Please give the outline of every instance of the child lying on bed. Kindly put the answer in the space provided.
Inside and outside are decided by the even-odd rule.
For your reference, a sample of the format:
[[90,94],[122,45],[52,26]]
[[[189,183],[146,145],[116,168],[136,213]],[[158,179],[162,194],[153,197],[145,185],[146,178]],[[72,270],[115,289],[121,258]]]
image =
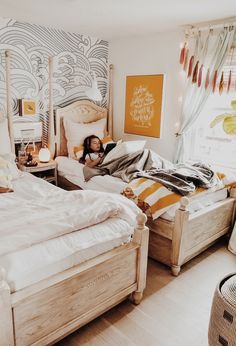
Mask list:
[[80,160],[79,161],[89,167],[92,168],[100,164],[103,160],[106,154],[110,151],[115,147],[117,143],[110,143],[106,144],[106,147],[104,151],[102,140],[101,142],[100,138],[94,135],[90,136],[86,137],[83,144],[83,154]]
[[99,137],[95,136],[96,135],[93,135],[86,137],[83,144],[84,149],[83,150],[83,154],[81,159],[80,160],[81,163],[83,163],[89,167],[94,167],[101,163],[103,159],[104,155],[104,150],[102,142]]

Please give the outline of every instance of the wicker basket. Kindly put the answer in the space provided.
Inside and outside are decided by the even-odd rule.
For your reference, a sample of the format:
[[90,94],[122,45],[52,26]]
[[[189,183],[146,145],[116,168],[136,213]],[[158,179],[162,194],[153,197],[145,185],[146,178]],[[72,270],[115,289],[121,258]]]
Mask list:
[[217,285],[214,296],[211,310],[211,314],[209,326],[208,335],[209,346],[236,346],[236,274],[234,273],[229,275],[228,275]]

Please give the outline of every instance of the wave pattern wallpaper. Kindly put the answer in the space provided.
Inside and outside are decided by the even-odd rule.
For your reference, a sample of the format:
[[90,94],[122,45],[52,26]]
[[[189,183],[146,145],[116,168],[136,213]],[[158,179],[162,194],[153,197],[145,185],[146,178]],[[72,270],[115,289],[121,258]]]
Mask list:
[[20,22],[10,19],[0,18],[0,110],[5,112],[6,106],[5,58],[5,50],[11,50],[11,86],[13,101],[14,115],[19,115],[19,104],[18,100],[23,98],[37,100],[37,113],[40,118],[45,116],[48,109],[48,58],[53,56],[53,95],[55,108],[69,104],[78,99],[86,99],[85,92],[86,88],[90,86],[92,81],[91,71],[95,72],[97,79],[99,88],[103,96],[102,105],[106,107],[107,101],[107,83],[108,61],[108,42],[106,41],[75,33],[69,33],[62,30],[47,28],[42,26]]

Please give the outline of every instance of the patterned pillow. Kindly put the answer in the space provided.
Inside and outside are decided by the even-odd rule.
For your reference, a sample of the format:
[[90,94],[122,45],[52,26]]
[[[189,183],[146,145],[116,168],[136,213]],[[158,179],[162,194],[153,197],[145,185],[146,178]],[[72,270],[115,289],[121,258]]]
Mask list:
[[[74,154],[74,158],[79,160],[82,157],[83,153],[83,145],[78,145],[80,146],[74,146],[73,150]],[[112,136],[107,136],[105,137],[101,140],[104,146],[104,150],[106,146],[109,143],[114,143],[114,142],[111,137]]]

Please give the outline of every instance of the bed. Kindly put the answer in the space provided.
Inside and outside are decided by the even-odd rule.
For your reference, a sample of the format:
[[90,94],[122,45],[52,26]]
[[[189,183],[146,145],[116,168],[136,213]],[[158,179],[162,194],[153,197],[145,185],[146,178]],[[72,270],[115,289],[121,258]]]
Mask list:
[[[5,167],[14,166],[12,186],[13,192],[0,194],[0,216],[1,220],[0,239],[0,345],[47,345],[56,342],[128,297],[136,304],[141,301],[146,279],[148,240],[148,229],[145,225],[146,216],[140,213],[138,209],[133,209],[133,203],[127,204],[124,197],[112,194],[84,191],[65,191],[27,173],[19,172],[13,162]],[[10,160],[7,153],[0,153],[2,168],[5,161]],[[137,224],[135,227],[135,217],[137,217]]]
[[[170,218],[166,213],[154,221],[150,217],[148,221],[148,226],[150,230],[149,245],[149,256],[171,267],[172,274],[176,276],[180,273],[181,266],[195,256],[203,251],[221,237],[229,232],[232,228],[235,217],[235,204],[236,192],[235,188],[225,188],[220,198],[217,197],[218,192],[209,193],[210,201],[199,210],[195,212],[191,212],[192,200],[186,197],[181,199],[177,210],[171,212]],[[56,110],[56,139],[57,147],[56,151],[57,157],[59,177],[59,184],[66,189],[96,189],[102,191],[107,190],[118,193],[122,191],[124,184],[120,179],[107,176],[103,177],[96,176],[86,183],[83,181],[82,169],[76,161],[68,158],[67,145],[67,141],[63,124],[63,119],[70,119],[77,123],[88,123],[107,116],[106,110],[88,101],[78,101],[64,108]]]

